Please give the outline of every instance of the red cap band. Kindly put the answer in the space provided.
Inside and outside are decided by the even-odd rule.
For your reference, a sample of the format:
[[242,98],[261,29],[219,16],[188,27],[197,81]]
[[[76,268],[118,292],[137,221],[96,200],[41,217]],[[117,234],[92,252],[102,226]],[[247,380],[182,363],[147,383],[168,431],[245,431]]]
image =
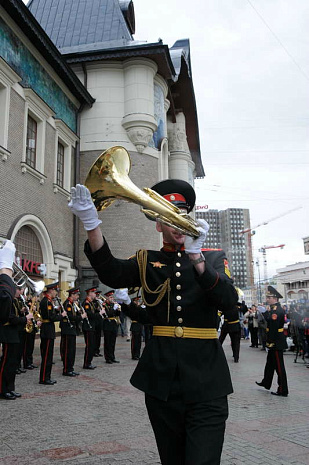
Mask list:
[[186,203],[186,199],[180,194],[176,193],[173,193],[169,194],[163,195],[164,198],[170,202],[178,201]]

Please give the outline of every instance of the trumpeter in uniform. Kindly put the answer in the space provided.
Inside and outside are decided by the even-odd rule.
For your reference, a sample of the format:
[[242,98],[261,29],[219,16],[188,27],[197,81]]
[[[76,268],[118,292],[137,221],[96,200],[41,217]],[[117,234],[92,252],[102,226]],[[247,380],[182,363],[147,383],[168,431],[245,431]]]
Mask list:
[[[238,297],[229,274],[226,257],[223,251],[213,251],[201,252],[209,226],[205,221],[199,220],[199,237],[194,239],[181,233],[176,229],[156,221],[156,228],[163,236],[163,248],[159,250],[141,250],[127,260],[115,258],[99,228],[100,221],[88,190],[79,184],[71,190],[72,199],[68,207],[81,219],[88,234],[88,240],[85,245],[85,252],[99,278],[104,284],[118,289],[117,297],[131,318],[141,322],[153,324],[153,335],[144,350],[131,379],[133,385],[144,392],[149,417],[154,431],[162,465],[178,465],[188,463],[196,465],[219,465],[228,411],[227,395],[233,391],[227,362],[216,329],[218,308],[225,312],[237,303]],[[157,184],[152,188],[185,212],[191,212],[195,202],[195,192],[187,182],[180,180],[166,180]],[[124,288],[141,287],[146,308],[135,307]]]
[[51,375],[54,349],[54,341],[56,337],[55,328],[55,322],[61,321],[62,317],[66,317],[66,312],[62,312],[56,311],[56,307],[53,302],[58,295],[59,289],[59,281],[46,285],[46,289],[44,291],[44,296],[40,303],[40,312],[42,324],[40,330],[40,335],[41,343],[40,341],[41,362],[39,383],[46,385],[54,385],[57,381],[51,379]]
[[115,358],[115,352],[116,342],[118,331],[118,327],[120,323],[120,318],[121,308],[119,304],[113,300],[114,290],[109,290],[104,294],[106,298],[105,307],[106,318],[104,318],[103,323],[104,345],[104,355],[106,363],[111,364],[120,362]]
[[94,354],[95,344],[95,310],[94,301],[96,297],[96,292],[97,288],[93,286],[93,287],[86,289],[86,297],[82,305],[83,309],[88,317],[84,319],[83,318],[82,329],[84,335],[85,345],[84,361],[83,368],[92,370],[96,368],[96,366],[92,364]]
[[76,302],[78,301],[80,293],[80,289],[77,287],[68,289],[68,298],[63,302],[63,307],[67,314],[67,317],[62,319],[60,323],[61,334],[62,340],[62,351],[63,373],[64,376],[74,377],[80,374],[74,371],[74,367],[76,351],[76,339],[77,333],[76,328],[79,323],[83,318],[78,310]]
[[283,296],[273,287],[268,285],[268,291],[266,295],[266,301],[270,309],[263,314],[263,315],[267,322],[266,337],[266,346],[268,350],[266,363],[264,371],[264,376],[262,382],[256,382],[256,384],[270,390],[272,383],[275,370],[277,374],[278,386],[277,391],[271,393],[271,394],[284,397],[288,397],[288,386],[283,354],[287,346],[286,339],[283,332],[284,328],[285,316],[284,312],[278,300]]

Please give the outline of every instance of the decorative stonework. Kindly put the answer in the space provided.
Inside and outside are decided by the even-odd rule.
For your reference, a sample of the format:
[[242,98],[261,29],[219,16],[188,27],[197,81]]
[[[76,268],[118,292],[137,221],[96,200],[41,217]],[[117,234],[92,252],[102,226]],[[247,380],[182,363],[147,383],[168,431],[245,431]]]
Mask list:
[[168,132],[169,148],[170,152],[181,152],[190,153],[189,147],[187,141],[185,122],[185,118],[183,114],[177,114],[177,123],[168,123]]
[[126,131],[128,136],[130,140],[135,146],[138,152],[142,153],[148,145],[153,136],[154,132],[157,128],[157,124],[155,123],[154,118],[150,115],[144,115],[140,114],[132,115],[133,114],[123,117],[122,125]]

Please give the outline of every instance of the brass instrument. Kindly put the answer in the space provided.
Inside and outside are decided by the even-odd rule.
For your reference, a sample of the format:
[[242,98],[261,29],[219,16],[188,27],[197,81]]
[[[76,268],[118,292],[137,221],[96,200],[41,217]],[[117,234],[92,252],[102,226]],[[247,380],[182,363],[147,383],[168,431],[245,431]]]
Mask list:
[[124,147],[119,146],[115,146],[103,152],[97,159],[92,166],[86,178],[85,185],[89,190],[97,210],[101,211],[108,207],[113,203],[115,199],[122,199],[142,206],[141,211],[153,220],[157,220],[167,225],[172,227],[182,233],[194,237],[199,237],[198,224],[188,214],[181,212],[182,211],[156,192],[149,188],[140,189],[132,182],[128,176],[131,165],[130,155]]
[[[27,319],[26,325],[25,328],[26,332],[29,333],[33,332],[34,328],[34,323],[32,319]],[[30,309],[28,305],[27,304],[25,298],[23,294],[20,294],[20,297],[22,301],[24,306],[26,309],[28,313],[32,313],[32,303]]]
[[[81,301],[77,301],[79,302],[79,306],[75,303],[77,307],[81,312],[81,313],[85,313],[87,315],[87,313],[80,302]],[[85,319],[88,325],[89,329],[92,329],[92,327],[89,321],[88,315],[87,317],[86,315],[86,318]]]

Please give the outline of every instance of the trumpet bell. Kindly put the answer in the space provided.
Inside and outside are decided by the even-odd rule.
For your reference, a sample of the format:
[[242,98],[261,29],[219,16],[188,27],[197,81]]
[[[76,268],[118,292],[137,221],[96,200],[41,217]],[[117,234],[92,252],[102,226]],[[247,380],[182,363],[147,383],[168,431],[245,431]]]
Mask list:
[[180,231],[181,233],[195,237],[199,237],[198,225],[190,216],[181,212],[182,211],[156,192],[148,188],[140,189],[130,180],[129,175],[131,164],[130,156],[126,149],[120,146],[115,146],[103,152],[93,164],[86,178],[85,185],[89,190],[97,211],[102,211],[112,204],[115,199],[122,199],[142,206],[142,212],[152,219],[157,220]]

